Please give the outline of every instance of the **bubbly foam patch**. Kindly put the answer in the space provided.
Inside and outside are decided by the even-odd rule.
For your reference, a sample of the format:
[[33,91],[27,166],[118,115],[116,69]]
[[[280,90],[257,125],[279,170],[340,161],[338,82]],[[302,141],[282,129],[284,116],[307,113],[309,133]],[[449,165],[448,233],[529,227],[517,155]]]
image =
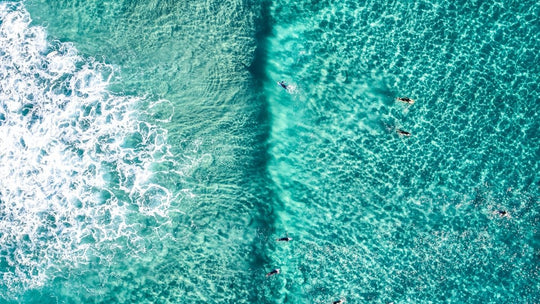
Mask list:
[[1,3],[0,8],[0,147],[0,294],[38,287],[59,272],[87,263],[90,257],[102,256],[100,244],[128,238],[136,233],[129,220],[132,213],[149,215],[166,213],[171,198],[168,189],[152,184],[150,166],[157,158],[167,154],[166,132],[150,124],[137,120],[136,106],[142,99],[112,94],[107,87],[114,74],[114,68],[106,64],[82,58],[72,44],[47,41],[46,31],[41,27],[31,25],[31,18],[22,5]]

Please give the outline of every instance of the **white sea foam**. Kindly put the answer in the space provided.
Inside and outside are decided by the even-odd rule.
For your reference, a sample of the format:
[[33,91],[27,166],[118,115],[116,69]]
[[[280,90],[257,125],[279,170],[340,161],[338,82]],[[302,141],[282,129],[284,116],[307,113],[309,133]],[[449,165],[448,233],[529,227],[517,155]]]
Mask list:
[[145,122],[138,121],[135,107],[141,100],[137,98],[114,95],[106,89],[114,72],[114,67],[81,57],[71,43],[48,42],[45,28],[30,25],[31,19],[23,5],[0,3],[0,177],[0,285],[0,293],[41,286],[57,271],[86,263],[90,254],[101,256],[99,244],[134,234],[130,226],[130,211],[149,215],[166,213],[171,197],[168,189],[150,182],[150,165],[159,157],[167,154],[165,131]]

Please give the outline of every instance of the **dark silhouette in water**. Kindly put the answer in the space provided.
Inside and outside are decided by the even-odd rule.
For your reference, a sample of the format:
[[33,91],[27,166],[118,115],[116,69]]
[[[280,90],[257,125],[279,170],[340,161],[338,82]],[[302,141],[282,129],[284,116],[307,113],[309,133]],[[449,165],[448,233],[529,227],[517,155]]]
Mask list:
[[275,240],[277,241],[281,241],[288,242],[292,240],[293,239],[289,237],[288,234],[287,232],[286,237],[282,237]]
[[278,81],[277,83],[283,88],[286,90],[288,89],[288,88],[287,84],[283,81]]
[[411,133],[400,129],[396,129],[396,132],[401,135],[409,137],[407,136],[411,136]]
[[275,269],[270,272],[266,274],[266,277],[269,277],[280,273],[280,269]]
[[334,301],[333,304],[339,304],[344,303],[344,300],[340,299],[341,300]]
[[508,212],[504,210],[497,210],[494,212],[493,213],[500,216],[501,217],[510,217],[510,216],[509,212]]
[[414,100],[407,97],[398,97],[397,100],[400,101],[410,104],[414,104],[415,101]]
[[283,241],[288,242],[292,240],[292,238],[288,237],[284,237],[276,239],[276,241]]

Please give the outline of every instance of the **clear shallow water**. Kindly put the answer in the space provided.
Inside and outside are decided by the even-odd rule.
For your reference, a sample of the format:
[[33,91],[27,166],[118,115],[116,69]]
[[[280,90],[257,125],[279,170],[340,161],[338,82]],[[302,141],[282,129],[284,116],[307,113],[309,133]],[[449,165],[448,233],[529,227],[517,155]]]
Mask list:
[[[269,168],[282,208],[278,213],[276,229],[291,232],[298,240],[291,249],[280,249],[272,255],[276,263],[286,265],[282,281],[275,283],[289,291],[282,301],[293,303],[326,303],[341,297],[352,303],[425,302],[479,303],[488,302],[534,303],[538,301],[538,162],[539,59],[538,52],[538,4],[519,2],[484,4],[470,1],[413,3],[396,1],[390,3],[346,1],[313,4],[280,1],[273,3],[274,29],[269,48],[268,82],[265,87],[273,117]],[[412,106],[396,101],[397,96],[407,96],[417,100]],[[276,80],[285,80],[291,85],[288,91],[276,89]],[[502,218],[492,213],[497,210],[508,210],[511,218]],[[411,137],[397,135],[396,128],[412,133]]]
[[[342,297],[349,303],[490,302],[538,303],[539,240],[538,231],[538,93],[539,5],[535,3],[430,3],[324,2],[316,3],[276,1],[272,3],[228,2],[61,2],[29,1],[22,4],[1,4],[1,37],[2,166],[3,176],[0,198],[0,293],[2,301],[33,303],[185,303],[330,303]],[[397,96],[409,96],[417,101],[411,106],[394,101]],[[263,274],[278,266],[282,273],[267,279]],[[288,234],[294,241],[280,244],[274,239]],[[409,138],[397,135],[396,127],[413,133]],[[285,92],[275,81],[287,80],[290,90]],[[499,218],[495,210],[507,210],[511,217]]]

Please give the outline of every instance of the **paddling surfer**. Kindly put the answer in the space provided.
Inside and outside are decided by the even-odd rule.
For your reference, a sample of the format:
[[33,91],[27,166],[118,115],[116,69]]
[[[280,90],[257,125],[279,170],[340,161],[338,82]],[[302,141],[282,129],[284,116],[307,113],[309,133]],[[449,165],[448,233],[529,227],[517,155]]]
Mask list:
[[508,211],[502,210],[496,210],[496,211],[492,213],[495,214],[502,218],[504,217],[506,218],[510,218],[510,213]]
[[269,277],[280,273],[280,269],[275,269],[270,272],[266,274],[266,277]]
[[292,238],[288,236],[288,234],[287,232],[286,237],[277,238],[276,241],[283,242],[288,242],[292,240]]
[[287,236],[288,237],[284,237],[276,239],[276,241],[281,241],[288,242],[292,240],[292,238],[291,238]]
[[411,133],[400,129],[396,129],[396,132],[401,135],[406,136],[408,137],[412,135]]
[[406,97],[397,97],[397,100],[400,101],[410,104],[414,104],[415,101],[413,99]]

